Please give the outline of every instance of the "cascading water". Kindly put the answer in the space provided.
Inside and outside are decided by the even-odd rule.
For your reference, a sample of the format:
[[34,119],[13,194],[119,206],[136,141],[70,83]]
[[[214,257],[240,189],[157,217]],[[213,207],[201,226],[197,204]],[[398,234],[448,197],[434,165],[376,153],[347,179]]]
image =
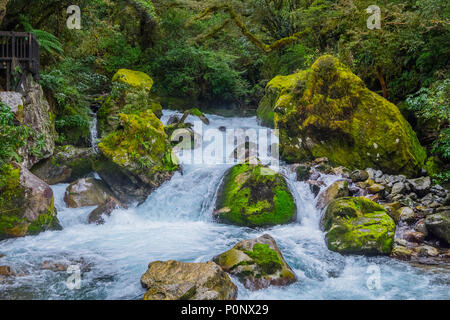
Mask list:
[[97,146],[98,142],[98,138],[97,119],[97,112],[92,112],[92,120],[90,126],[90,138],[91,146],[94,151],[94,152],[98,152],[98,148]]
[[[314,197],[306,183],[296,181],[295,174],[290,166],[282,166],[280,170],[286,177],[296,200],[298,211],[298,222],[262,230],[257,230],[216,223],[211,219],[215,194],[223,174],[232,165],[191,165],[183,165],[183,175],[176,173],[172,179],[159,188],[139,207],[117,210],[100,226],[87,224],[87,217],[92,208],[70,209],[65,207],[63,197],[67,184],[53,186],[59,218],[64,230],[45,232],[35,236],[0,241],[0,253],[5,254],[0,263],[11,266],[20,276],[0,282],[0,299],[141,299],[145,291],[138,281],[151,261],[172,259],[189,262],[208,261],[214,256],[232,247],[240,240],[252,238],[268,233],[275,238],[287,262],[297,274],[298,282],[287,287],[273,287],[258,291],[249,291],[233,278],[239,289],[238,299],[450,299],[448,270],[419,268],[406,263],[383,257],[342,256],[327,249],[319,223],[321,213],[316,209]],[[71,264],[81,264],[81,288],[71,290],[66,285],[67,273],[41,269],[41,264],[47,260]],[[210,128],[260,128],[255,118],[225,118],[209,114]],[[323,175],[320,179],[328,186],[339,177]],[[173,111],[165,111],[162,121],[166,121]],[[371,282],[378,273],[380,282]]]

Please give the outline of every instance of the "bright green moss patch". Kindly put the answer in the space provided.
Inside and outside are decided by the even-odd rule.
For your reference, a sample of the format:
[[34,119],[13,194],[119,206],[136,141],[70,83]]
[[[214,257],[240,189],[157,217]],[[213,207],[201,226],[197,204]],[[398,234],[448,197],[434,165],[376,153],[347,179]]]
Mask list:
[[246,254],[260,267],[263,274],[272,274],[277,271],[282,269],[282,261],[278,254],[275,250],[271,249],[268,244],[262,244],[258,243],[253,246],[253,251],[245,251]]
[[[218,195],[216,207],[220,212],[218,218],[223,222],[252,227],[261,227],[287,223],[291,222],[296,217],[296,206],[291,193],[283,177],[279,174],[271,170],[260,165],[243,164],[239,164],[230,169],[226,174]],[[229,208],[229,210],[220,210],[222,208]]]
[[382,206],[377,204],[366,198],[360,197],[348,198],[340,198],[331,202],[327,208],[322,221],[322,226],[327,233],[326,239],[329,250],[345,253],[368,254],[390,254],[392,247],[396,228],[395,223]]
[[148,75],[144,73],[139,71],[135,71],[127,69],[119,69],[115,75],[113,76],[112,81],[117,81],[129,85],[133,87],[142,88],[150,91],[154,83],[152,79]]

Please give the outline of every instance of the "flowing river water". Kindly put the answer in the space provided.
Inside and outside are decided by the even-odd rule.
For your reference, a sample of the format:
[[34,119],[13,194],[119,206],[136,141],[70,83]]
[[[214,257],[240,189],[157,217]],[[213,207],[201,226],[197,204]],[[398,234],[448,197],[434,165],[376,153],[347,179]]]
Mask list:
[[[216,223],[212,218],[215,194],[222,178],[229,165],[183,164],[183,174],[177,172],[172,179],[153,192],[141,206],[114,211],[104,225],[88,225],[87,218],[92,208],[66,209],[63,198],[67,184],[52,185],[59,219],[63,227],[63,231],[48,231],[35,236],[0,241],[0,252],[6,256],[0,259],[0,265],[10,265],[19,276],[0,282],[0,299],[141,299],[145,291],[140,284],[140,278],[151,261],[173,259],[188,262],[204,262],[229,249],[239,241],[268,233],[276,240],[286,260],[298,277],[298,282],[285,288],[274,287],[257,291],[249,291],[233,278],[239,289],[238,299],[450,299],[450,275],[448,269],[441,267],[419,267],[386,257],[344,256],[327,250],[319,224],[321,213],[315,206],[315,199],[306,183],[296,181],[295,174],[290,166],[282,165],[280,169],[287,179],[295,198],[298,210],[298,219],[293,223],[262,230],[257,230]],[[58,272],[40,269],[45,260],[81,266],[81,285],[79,289],[69,289],[65,281],[72,275],[62,271]],[[249,128],[260,129],[256,117],[244,118],[226,118],[209,114],[210,128]],[[328,185],[340,177],[323,175],[320,179]],[[167,121],[174,111],[164,111],[163,121]]]

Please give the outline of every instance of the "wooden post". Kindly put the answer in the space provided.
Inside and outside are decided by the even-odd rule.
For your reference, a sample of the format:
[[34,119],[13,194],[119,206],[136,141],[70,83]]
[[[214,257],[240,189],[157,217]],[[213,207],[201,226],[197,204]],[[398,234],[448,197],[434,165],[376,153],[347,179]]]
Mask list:
[[6,72],[7,74],[6,91],[10,91],[10,83],[11,67],[11,62],[8,61],[7,64]]

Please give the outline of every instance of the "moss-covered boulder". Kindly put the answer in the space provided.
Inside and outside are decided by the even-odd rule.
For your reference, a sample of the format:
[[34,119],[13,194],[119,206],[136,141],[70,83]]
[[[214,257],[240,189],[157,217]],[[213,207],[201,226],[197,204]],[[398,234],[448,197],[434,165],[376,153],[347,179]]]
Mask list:
[[119,114],[120,120],[120,128],[103,138],[98,145],[100,156],[93,161],[93,168],[122,202],[129,203],[134,201],[143,202],[152,191],[170,178],[179,166],[172,161],[171,152],[171,146],[169,142],[162,123],[150,109],[137,114]]
[[219,221],[243,226],[254,227],[264,227],[288,223],[295,220],[297,211],[294,199],[283,176],[268,168],[261,165],[256,165],[244,163],[235,166],[228,170],[224,177],[217,196],[215,216]]
[[256,290],[268,287],[272,285],[279,286],[284,286],[292,283],[296,281],[295,274],[284,259],[274,239],[270,235],[266,234],[258,238],[239,242],[231,249],[215,257],[213,261],[222,267],[223,270],[237,277],[243,283],[245,287],[252,290]]
[[275,77],[267,86],[265,96],[262,100],[258,109],[258,115],[263,123],[274,126],[280,130],[280,153],[283,158],[291,162],[303,162],[313,158],[326,157],[335,165],[340,165],[353,169],[370,167],[380,169],[384,172],[412,176],[418,173],[423,166],[426,155],[411,127],[403,117],[396,106],[377,94],[368,90],[361,79],[354,74],[334,57],[328,55],[320,57],[310,68],[293,75]]
[[326,233],[326,242],[329,249],[333,251],[349,254],[382,255],[387,255],[391,253],[396,228],[394,220],[390,217],[382,206],[364,197],[347,197],[334,200],[329,204],[323,217],[321,223],[323,228]]
[[92,148],[80,148],[70,145],[64,145],[66,146],[57,147],[53,156],[37,164],[31,169],[32,173],[48,184],[52,185],[60,183],[70,183],[86,175],[92,171],[91,158],[94,153]]
[[150,109],[159,119],[162,115],[162,107],[160,103],[151,97],[150,92],[154,81],[145,73],[126,69],[121,69],[112,77],[113,85],[112,90],[108,97],[104,98],[101,102],[101,106],[97,114],[98,120],[98,128],[101,136],[104,136],[117,129],[120,124],[119,113],[130,114],[136,114]]
[[172,261],[156,261],[149,264],[148,269],[141,277],[141,285],[148,290],[143,297],[144,300],[234,300],[237,295],[237,288],[226,273],[214,262],[200,263],[188,263],[171,260]]
[[2,168],[0,183],[0,240],[8,238],[17,237],[36,234],[42,231],[49,230],[57,230],[61,229],[60,225],[56,216],[57,212],[54,206],[54,199],[52,190],[49,186],[30,172],[23,166],[13,163],[14,164]]

